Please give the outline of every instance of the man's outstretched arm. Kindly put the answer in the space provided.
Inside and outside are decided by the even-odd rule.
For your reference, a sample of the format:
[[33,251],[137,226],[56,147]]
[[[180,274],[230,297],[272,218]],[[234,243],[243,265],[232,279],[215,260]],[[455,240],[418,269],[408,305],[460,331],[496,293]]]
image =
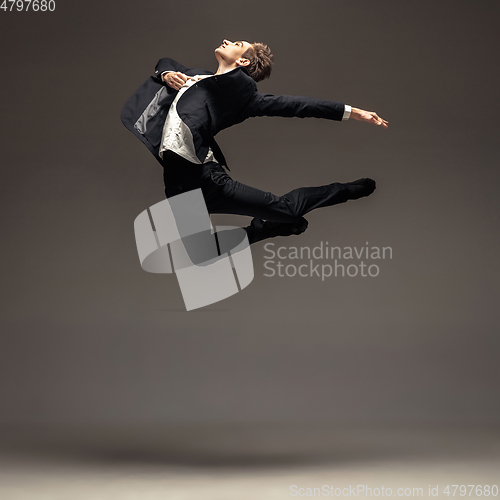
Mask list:
[[[296,117],[303,118],[307,117],[322,118],[340,121],[345,117],[345,111],[348,106],[340,102],[324,100],[308,97],[283,95],[279,96],[268,94],[256,93],[254,97],[248,105],[247,112],[249,117],[262,116]],[[350,111],[350,119],[381,125],[388,129],[388,122],[380,118],[376,113],[366,111],[353,107]]]

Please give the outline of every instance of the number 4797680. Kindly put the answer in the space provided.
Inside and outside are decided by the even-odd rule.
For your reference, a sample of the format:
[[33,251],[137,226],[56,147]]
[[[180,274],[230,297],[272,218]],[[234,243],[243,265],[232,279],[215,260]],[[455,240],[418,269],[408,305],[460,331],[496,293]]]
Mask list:
[[21,11],[42,11],[40,12],[50,11],[51,12],[55,10],[55,0],[3,0],[0,6],[0,8],[6,12],[15,10],[20,12]]

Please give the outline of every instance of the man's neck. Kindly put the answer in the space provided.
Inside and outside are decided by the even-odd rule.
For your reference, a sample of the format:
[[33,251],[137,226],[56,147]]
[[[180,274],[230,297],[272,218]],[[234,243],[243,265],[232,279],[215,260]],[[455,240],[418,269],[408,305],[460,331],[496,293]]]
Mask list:
[[228,66],[223,64],[219,64],[219,66],[215,75],[218,75],[226,73],[238,67],[239,65],[235,63],[234,65]]

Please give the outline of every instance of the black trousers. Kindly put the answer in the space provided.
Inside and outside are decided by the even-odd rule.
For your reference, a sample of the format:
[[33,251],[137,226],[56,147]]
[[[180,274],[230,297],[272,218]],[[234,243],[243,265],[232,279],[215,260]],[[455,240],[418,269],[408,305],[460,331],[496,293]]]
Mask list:
[[256,217],[251,225],[245,228],[250,244],[270,237],[256,221],[261,219],[279,222],[296,223],[303,221],[303,216],[314,209],[333,205],[345,202],[349,199],[349,191],[346,185],[341,183],[336,183],[315,187],[302,187],[280,196],[248,186],[232,179],[218,162],[210,162],[200,165],[192,163],[170,151],[165,151],[162,163],[164,170],[165,193],[167,198],[195,189],[201,188],[209,214],[236,214]]

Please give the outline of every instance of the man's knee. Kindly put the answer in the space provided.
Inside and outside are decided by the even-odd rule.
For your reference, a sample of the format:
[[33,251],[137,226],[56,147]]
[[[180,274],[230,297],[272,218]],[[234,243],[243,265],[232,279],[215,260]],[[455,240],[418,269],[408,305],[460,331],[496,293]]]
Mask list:
[[279,197],[279,202],[285,211],[285,212],[298,221],[302,219],[302,215],[299,204],[293,201],[285,195]]

